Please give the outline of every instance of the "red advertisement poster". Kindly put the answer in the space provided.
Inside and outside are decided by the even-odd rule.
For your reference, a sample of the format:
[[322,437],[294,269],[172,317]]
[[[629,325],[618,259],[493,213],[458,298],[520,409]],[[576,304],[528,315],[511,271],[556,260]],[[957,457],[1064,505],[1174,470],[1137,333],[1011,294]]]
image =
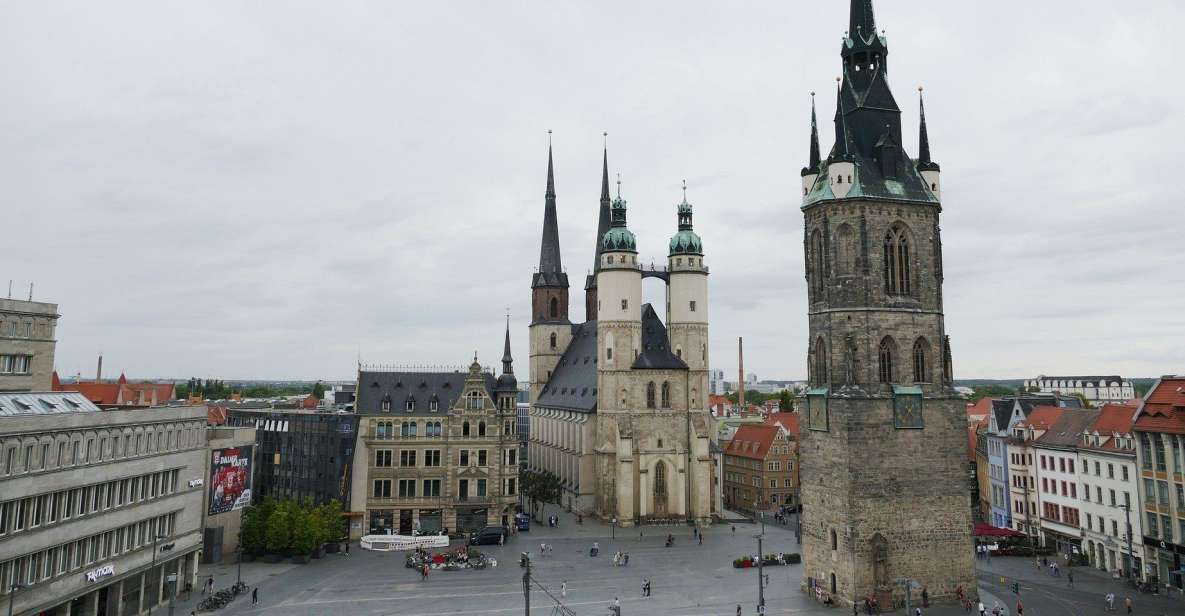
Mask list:
[[250,503],[252,496],[252,445],[243,447],[214,450],[212,454],[211,475],[209,485],[209,515],[217,514],[240,509]]

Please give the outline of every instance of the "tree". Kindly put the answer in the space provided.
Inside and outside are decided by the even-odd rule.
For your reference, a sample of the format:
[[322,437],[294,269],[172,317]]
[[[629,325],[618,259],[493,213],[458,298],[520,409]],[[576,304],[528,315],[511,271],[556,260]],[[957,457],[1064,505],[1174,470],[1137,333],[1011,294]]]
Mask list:
[[292,519],[291,550],[293,554],[302,555],[309,555],[317,546],[319,522],[315,518],[310,508],[298,508]]
[[528,471],[521,478],[521,489],[528,499],[533,518],[538,521],[543,506],[549,503],[559,504],[562,493],[562,481],[554,474],[548,471]]
[[323,385],[319,381],[314,384],[311,392],[313,397],[319,401],[324,399],[325,394],[325,390]]
[[795,396],[788,390],[782,390],[779,394],[779,403],[781,412],[792,412],[794,409],[794,400]]
[[275,508],[267,519],[266,540],[266,547],[268,551],[275,553],[285,553],[289,550],[291,537],[290,528],[291,521],[287,510],[283,508]]
[[1015,396],[1017,392],[1011,388],[998,385],[976,385],[972,387],[973,394],[969,397],[971,401],[976,402],[983,398],[1000,398],[1006,396]]

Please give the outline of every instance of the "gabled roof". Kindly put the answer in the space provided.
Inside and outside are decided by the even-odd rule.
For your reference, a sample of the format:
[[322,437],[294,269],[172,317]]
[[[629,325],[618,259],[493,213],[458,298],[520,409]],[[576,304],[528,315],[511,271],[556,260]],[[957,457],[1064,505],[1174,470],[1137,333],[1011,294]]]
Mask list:
[[984,397],[975,403],[967,403],[967,412],[968,420],[976,422],[985,417],[992,411],[993,403],[993,399]]
[[1055,406],[1038,406],[1033,409],[1025,420],[1018,423],[1018,426],[1025,427],[1032,427],[1036,430],[1049,430],[1067,409]]
[[534,405],[541,407],[586,412],[594,412],[597,405],[597,320],[572,325],[572,339],[549,379],[541,391]]
[[726,454],[739,457],[762,460],[766,457],[779,431],[777,426],[766,424],[744,424],[739,427],[725,450]]
[[1161,378],[1145,396],[1139,408],[1135,423],[1135,430],[1151,432],[1164,432],[1178,434],[1185,434],[1185,376],[1166,376]]
[[175,397],[175,385],[171,383],[137,383],[129,382],[123,373],[115,383],[95,382],[61,383],[60,380],[55,381],[55,391],[75,391],[81,393],[89,400],[98,405],[109,406],[125,405],[130,406],[149,406],[167,403]]
[[792,412],[780,412],[772,413],[765,421],[765,425],[776,425],[780,426],[796,439],[800,437],[800,417],[798,413]]
[[1034,441],[1035,446],[1066,447],[1072,448],[1079,446],[1082,440],[1082,436],[1097,419],[1100,413],[1099,409],[1061,409],[1064,411],[1054,422],[1046,433]]
[[[447,413],[465,389],[466,372],[436,372],[360,371],[358,378],[358,388],[355,412],[362,415],[425,416],[437,416]],[[482,371],[481,375],[486,394],[494,399],[495,376]],[[390,397],[390,412],[382,411],[384,399]],[[409,398],[414,400],[414,410],[406,411],[406,405]],[[435,398],[437,402],[437,411],[431,411],[431,402]]]
[[641,318],[642,336],[642,348],[637,359],[633,363],[631,368],[640,369],[688,370],[688,366],[670,350],[667,330],[650,303],[643,305]]

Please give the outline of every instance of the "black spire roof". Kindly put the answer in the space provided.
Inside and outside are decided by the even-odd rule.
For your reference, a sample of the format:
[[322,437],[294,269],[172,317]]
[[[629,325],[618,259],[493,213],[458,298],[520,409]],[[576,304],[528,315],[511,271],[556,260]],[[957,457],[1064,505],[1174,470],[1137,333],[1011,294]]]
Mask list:
[[512,365],[513,361],[510,344],[509,323],[509,315],[507,319],[504,344],[504,353],[502,359],[502,373],[497,380],[497,389],[502,391],[513,390],[517,390],[517,381],[514,375]]
[[[890,89],[887,74],[887,39],[877,31],[871,0],[851,0],[849,30],[842,47],[842,75],[839,85],[835,118],[835,143],[826,163],[849,162],[854,164],[853,178],[845,198],[937,203],[936,199],[902,145],[900,109]],[[830,188],[830,179],[822,173],[804,199],[804,207],[816,202],[837,198]]]
[[670,350],[667,329],[650,303],[643,304],[641,319],[643,348],[631,367],[633,369],[652,369],[685,370],[689,367]]
[[809,165],[802,170],[802,175],[818,174],[819,170],[819,166],[821,161],[816,113],[814,97],[814,92],[811,93],[811,132],[809,150]]
[[594,266],[591,274],[587,277],[585,289],[589,290],[597,288],[597,274],[600,270],[601,254],[603,250],[602,239],[610,227],[611,219],[611,200],[609,182],[609,175],[607,163],[607,144],[603,151],[603,167],[601,193],[598,211],[598,227],[595,239],[594,260]]
[[921,87],[919,89],[919,103],[920,117],[919,140],[919,153],[917,164],[919,171],[940,171],[939,165],[931,160],[930,149],[928,141],[928,134],[924,106],[924,100]]
[[534,277],[532,287],[553,286],[568,287],[567,277],[562,268],[560,253],[556,207],[556,197],[554,185],[554,176],[551,144],[549,143],[548,158],[547,184],[545,195],[545,211],[538,271]]

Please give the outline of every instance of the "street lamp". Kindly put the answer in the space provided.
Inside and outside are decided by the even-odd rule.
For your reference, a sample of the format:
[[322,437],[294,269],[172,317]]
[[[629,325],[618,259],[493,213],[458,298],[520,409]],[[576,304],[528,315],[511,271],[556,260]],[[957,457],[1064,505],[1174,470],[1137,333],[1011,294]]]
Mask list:
[[1118,506],[1125,511],[1126,534],[1128,547],[1128,565],[1125,569],[1129,580],[1135,580],[1138,576],[1138,572],[1134,571],[1135,565],[1135,557],[1132,546],[1132,528],[1130,518],[1130,504],[1124,504]]
[[15,603],[16,591],[27,588],[25,585],[17,583],[12,583],[9,587],[9,597],[8,616],[12,616],[13,612],[13,604]]
[[763,535],[755,535],[758,542],[758,582],[759,586],[758,599],[758,614],[765,614],[764,586],[763,561],[763,547],[762,545]]
[[611,526],[611,540],[615,540],[615,528],[617,524],[617,519],[614,515],[610,520]]

